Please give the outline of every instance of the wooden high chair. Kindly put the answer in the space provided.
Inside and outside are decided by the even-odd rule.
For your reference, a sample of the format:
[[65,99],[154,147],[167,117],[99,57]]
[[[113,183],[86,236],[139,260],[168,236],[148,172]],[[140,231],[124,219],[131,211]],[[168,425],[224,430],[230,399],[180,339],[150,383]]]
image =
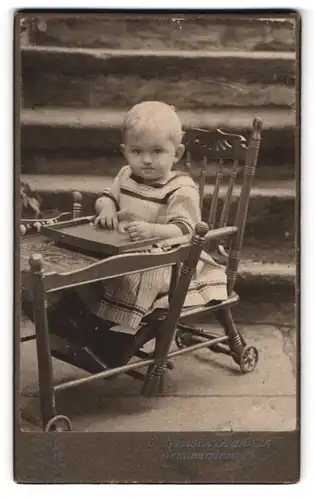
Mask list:
[[[33,254],[29,260],[28,283],[33,295],[34,321],[35,325],[42,427],[46,431],[71,430],[71,423],[68,417],[58,414],[56,407],[56,392],[99,379],[109,378],[125,373],[142,381],[142,395],[153,396],[162,392],[165,371],[172,367],[171,359],[203,348],[230,355],[239,366],[243,373],[254,370],[259,354],[254,346],[247,346],[233,321],[231,309],[240,299],[234,290],[249,203],[251,186],[256,166],[260,143],[261,120],[256,117],[248,144],[244,137],[219,131],[212,132],[193,128],[187,135],[187,157],[189,170],[194,155],[202,155],[203,159],[200,180],[201,204],[204,204],[206,175],[209,161],[218,161],[218,169],[207,223],[201,222],[197,224],[193,235],[175,238],[127,253],[103,259],[87,261],[83,267],[75,262],[68,271],[54,266],[46,270],[44,260],[40,254]],[[47,305],[48,296],[54,292],[125,275],[171,265],[172,271],[169,295],[169,307],[165,310],[155,310],[143,319],[143,325],[133,357],[139,357],[140,361],[129,360],[121,366],[108,368],[97,358],[97,354],[84,345],[73,347],[75,353],[83,352],[94,363],[92,371],[82,365],[83,370],[94,372],[82,378],[55,384],[52,357],[62,359],[63,347],[57,347],[55,333],[48,330]],[[189,308],[183,308],[190,283],[203,249],[226,261],[228,299],[213,305]],[[223,332],[220,336],[185,325],[186,318],[196,317],[205,313],[213,313],[223,328]],[[235,219],[229,223],[228,217],[232,204],[236,177],[240,170],[241,161],[244,163],[240,196],[236,198],[237,207]],[[223,206],[219,211],[220,190],[224,170],[228,179],[227,187],[223,192]],[[142,348],[151,338],[155,339],[154,353],[148,354]],[[80,216],[80,198],[76,193],[73,216]],[[231,168],[225,168],[225,160],[232,161]],[[171,350],[174,339],[178,349]],[[145,376],[139,369],[147,368]]]
[[[205,306],[169,310],[162,328],[163,334],[156,337],[155,364],[150,369],[151,382],[146,384],[144,393],[153,395],[162,377],[164,364],[170,344],[171,332],[167,335],[166,331],[170,332],[175,329],[175,344],[184,353],[205,347],[215,352],[230,355],[244,373],[252,371],[258,362],[258,350],[253,346],[248,346],[236,326],[232,316],[231,307],[237,304],[240,299],[234,288],[236,282],[248,211],[252,184],[255,173],[261,140],[262,120],[255,117],[249,142],[241,135],[226,133],[220,130],[190,129],[186,135],[186,170],[195,176],[194,160],[202,162],[199,177],[200,200],[201,208],[204,213],[206,178],[210,170],[216,170],[216,177],[212,195],[207,223],[209,231],[206,235],[203,249],[215,257],[218,262],[226,266],[228,299],[218,304]],[[194,318],[212,313],[223,328],[224,336],[218,336],[212,333],[197,329],[184,324],[187,319]],[[179,278],[173,299],[181,303],[180,296],[185,293],[181,289]],[[234,195],[236,178],[240,177],[240,194]],[[156,310],[149,319],[153,320],[163,312]],[[231,210],[234,204],[236,209],[232,218]],[[227,182],[222,186],[223,179]],[[176,272],[179,277],[179,267]]]

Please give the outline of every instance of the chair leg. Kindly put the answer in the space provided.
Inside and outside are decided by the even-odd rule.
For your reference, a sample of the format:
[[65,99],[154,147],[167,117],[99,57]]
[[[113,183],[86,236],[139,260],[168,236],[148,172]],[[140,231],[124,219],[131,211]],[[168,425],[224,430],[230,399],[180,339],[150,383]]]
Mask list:
[[155,364],[150,366],[147,371],[144,383],[142,389],[141,394],[146,397],[153,397],[157,395],[161,395],[163,393],[164,381],[164,374],[167,367],[167,363],[161,365]]
[[213,313],[218,321],[223,327],[226,334],[229,338],[228,342],[230,349],[230,354],[234,360],[239,366],[242,373],[248,373],[254,370],[258,362],[259,355],[257,349],[253,346],[248,346],[239,332],[236,327],[230,308],[226,308]]
[[225,308],[214,312],[215,317],[224,329],[225,333],[229,338],[229,346],[232,352],[238,356],[241,356],[243,350],[246,344],[243,338],[239,332],[235,324],[230,308]]
[[44,286],[44,274],[41,255],[33,255],[30,259],[30,265],[32,272],[34,300],[34,314],[36,338],[38,374],[42,424],[44,431],[64,431],[71,430],[71,421],[65,416],[61,415],[57,415],[53,379],[53,371],[48,329],[47,310],[47,303]]

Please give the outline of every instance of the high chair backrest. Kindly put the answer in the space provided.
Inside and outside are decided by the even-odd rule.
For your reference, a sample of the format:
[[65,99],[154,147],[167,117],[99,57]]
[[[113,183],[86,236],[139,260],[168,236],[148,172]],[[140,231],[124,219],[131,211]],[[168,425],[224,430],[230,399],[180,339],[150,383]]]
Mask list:
[[[254,118],[250,139],[248,141],[244,136],[225,132],[221,130],[191,129],[186,133],[186,169],[195,177],[195,164],[201,162],[199,178],[200,200],[202,212],[204,212],[204,200],[206,193],[206,179],[210,173],[216,173],[207,222],[209,229],[220,228],[230,225],[238,227],[237,235],[233,236],[231,246],[227,254],[223,242],[218,242],[216,250],[227,260],[228,284],[228,291],[232,291],[236,277],[245,228],[252,184],[255,173],[260,145],[262,122],[260,118]],[[236,186],[237,177],[241,182]],[[236,210],[231,210],[234,203]]]

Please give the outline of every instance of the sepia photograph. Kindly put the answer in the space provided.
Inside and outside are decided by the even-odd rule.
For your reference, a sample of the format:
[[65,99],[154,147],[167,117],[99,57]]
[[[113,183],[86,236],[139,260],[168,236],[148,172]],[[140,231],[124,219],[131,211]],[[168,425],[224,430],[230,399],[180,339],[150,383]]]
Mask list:
[[[294,11],[193,12],[23,11],[15,14],[15,294],[15,473],[17,482],[241,482],[297,482],[299,475],[299,311],[298,262],[299,254],[300,84],[300,16]],[[96,461],[105,447],[108,463]]]

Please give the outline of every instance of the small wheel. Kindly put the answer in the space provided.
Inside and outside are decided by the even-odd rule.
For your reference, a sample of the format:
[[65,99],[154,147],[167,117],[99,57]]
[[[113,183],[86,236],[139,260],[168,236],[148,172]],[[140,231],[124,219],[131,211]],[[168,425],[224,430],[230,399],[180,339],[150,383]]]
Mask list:
[[258,362],[258,352],[256,348],[251,346],[246,346],[243,350],[240,357],[239,364],[241,371],[244,373],[252,372],[255,368]]
[[59,432],[70,431],[72,430],[72,426],[71,422],[69,418],[63,415],[56,415],[49,420],[45,427],[45,432]]
[[185,345],[182,338],[182,332],[179,330],[178,329],[175,335],[175,342],[178,348],[181,349],[185,347]]

